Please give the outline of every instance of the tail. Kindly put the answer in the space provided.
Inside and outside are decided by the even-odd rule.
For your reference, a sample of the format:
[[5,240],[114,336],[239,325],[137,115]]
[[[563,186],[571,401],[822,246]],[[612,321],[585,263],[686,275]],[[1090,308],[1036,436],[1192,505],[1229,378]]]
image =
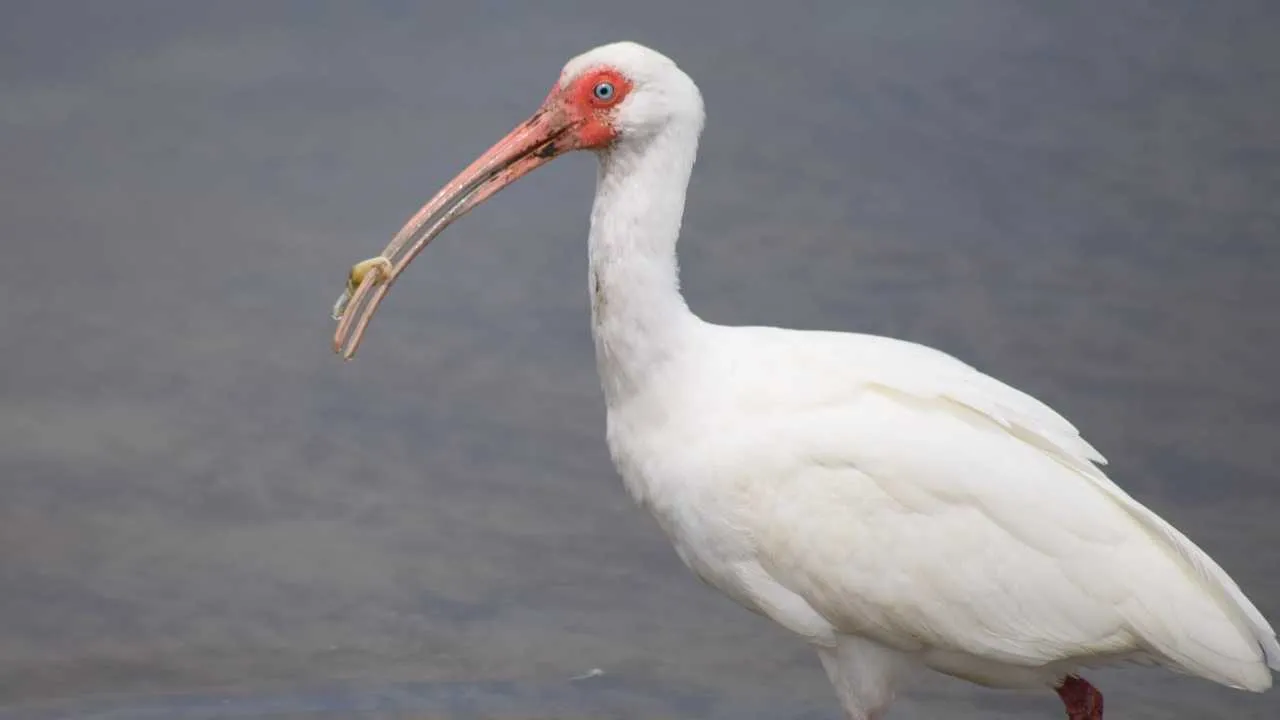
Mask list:
[[1122,503],[1131,514],[1189,573],[1189,579],[1213,601],[1207,611],[1217,610],[1229,624],[1209,623],[1201,634],[1189,632],[1195,652],[1188,652],[1189,648],[1159,647],[1160,651],[1182,669],[1197,675],[1234,688],[1262,692],[1272,687],[1272,671],[1280,671],[1280,644],[1272,627],[1229,575],[1206,553],[1165,520],[1127,496],[1117,488],[1127,502]]
[[1143,634],[1170,666],[1234,688],[1262,692],[1272,687],[1272,671],[1280,671],[1280,644],[1272,627],[1234,581],[1211,557],[1165,520],[1135,500],[1097,469],[1083,473],[1123,508],[1150,536],[1155,544],[1188,573],[1188,578],[1211,602],[1203,610],[1228,623],[1210,623],[1198,632],[1179,633],[1195,647],[1182,647],[1167,634],[1156,631]]

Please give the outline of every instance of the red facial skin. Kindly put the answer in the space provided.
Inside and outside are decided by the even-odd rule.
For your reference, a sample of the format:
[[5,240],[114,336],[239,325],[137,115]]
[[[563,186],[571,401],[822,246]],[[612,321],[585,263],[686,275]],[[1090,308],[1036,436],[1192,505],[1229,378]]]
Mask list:
[[[613,68],[603,67],[584,73],[562,89],[553,90],[552,95],[558,95],[566,113],[576,127],[575,132],[578,147],[586,149],[600,149],[612,143],[617,137],[612,118],[614,108],[628,96],[633,84],[623,75]],[[609,83],[614,89],[611,97],[604,99],[597,96],[595,89],[603,83]]]

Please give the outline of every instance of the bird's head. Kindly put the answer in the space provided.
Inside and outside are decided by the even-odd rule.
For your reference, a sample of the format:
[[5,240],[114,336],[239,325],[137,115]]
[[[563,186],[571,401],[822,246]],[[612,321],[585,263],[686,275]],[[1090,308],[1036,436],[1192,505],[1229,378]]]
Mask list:
[[673,61],[658,52],[629,41],[600,46],[569,61],[539,109],[448,183],[403,227],[383,253],[384,261],[367,266],[391,269],[351,277],[358,287],[343,297],[335,311],[340,320],[334,348],[349,358],[353,355],[368,322],[389,285],[411,261],[445,227],[516,180],[561,154],[574,150],[591,150],[605,156],[627,149],[640,149],[655,137],[671,131],[698,134],[703,124],[703,105],[697,86]]
[[596,48],[568,61],[542,108],[561,113],[574,147],[606,152],[618,144],[639,143],[676,125],[698,131],[703,121],[702,99],[694,82],[670,59],[654,50],[632,42],[620,42]]

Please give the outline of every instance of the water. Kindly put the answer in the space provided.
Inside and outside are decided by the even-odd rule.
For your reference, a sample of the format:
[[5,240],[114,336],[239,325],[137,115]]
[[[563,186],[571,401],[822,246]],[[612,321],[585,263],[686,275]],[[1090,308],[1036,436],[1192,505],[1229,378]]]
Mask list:
[[[355,364],[330,356],[328,310],[351,262],[374,253],[433,189],[536,107],[567,57],[601,42],[632,37],[669,53],[701,84],[710,113],[682,240],[683,277],[692,306],[712,321],[872,331],[932,343],[1046,400],[1078,424],[1110,460],[1113,477],[1215,555],[1273,621],[1280,621],[1277,508],[1280,221],[1280,11],[1267,3],[1118,2],[1035,9],[1017,3],[634,3],[461,4],[117,2],[8,2],[0,13],[0,217],[0,328],[5,331],[0,427],[0,717],[752,717],[837,718],[836,703],[814,658],[798,642],[696,582],[624,493],[609,464],[587,326],[584,239],[594,172],[589,156],[557,161],[450,229],[396,288]],[[1280,694],[1246,695],[1157,671],[1098,672],[1111,711],[1125,718],[1276,717]],[[1058,717],[1057,699],[925,678],[895,707],[893,718]]]

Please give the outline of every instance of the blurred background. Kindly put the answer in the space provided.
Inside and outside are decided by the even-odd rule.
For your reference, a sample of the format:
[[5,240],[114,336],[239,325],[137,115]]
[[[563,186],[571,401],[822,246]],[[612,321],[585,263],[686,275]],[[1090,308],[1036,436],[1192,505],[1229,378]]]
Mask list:
[[[800,642],[706,588],[681,566],[654,524],[625,495],[603,446],[604,415],[588,331],[585,239],[595,159],[574,155],[536,173],[446,232],[397,286],[354,364],[331,354],[329,310],[353,261],[372,255],[439,185],[536,107],[569,57],[603,42],[633,38],[671,55],[702,87],[709,114],[680,248],[689,302],[710,321],[877,332],[935,345],[1045,400],[1069,417],[1112,462],[1112,477],[1218,558],[1273,621],[1280,622],[1280,461],[1280,44],[1280,6],[1265,0],[1080,2],[538,2],[231,2],[8,0],[0,6],[0,331],[0,718],[652,717],[837,719],[839,709],[815,658]],[[1280,694],[1246,695],[1158,671],[1098,672],[1110,711],[1123,718],[1277,718]],[[894,707],[893,718],[1060,718],[1055,696],[988,691],[927,675]]]

